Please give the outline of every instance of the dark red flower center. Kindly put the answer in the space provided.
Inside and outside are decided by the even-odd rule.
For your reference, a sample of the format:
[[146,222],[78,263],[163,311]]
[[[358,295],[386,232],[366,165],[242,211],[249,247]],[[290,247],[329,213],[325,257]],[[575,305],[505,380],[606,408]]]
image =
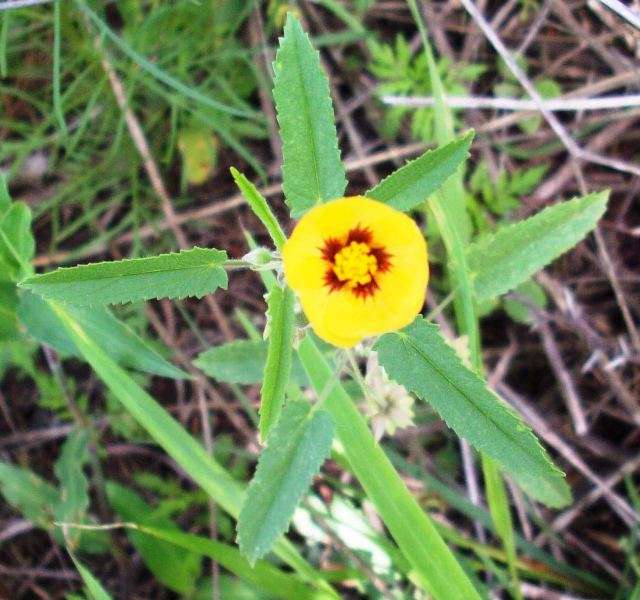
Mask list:
[[324,282],[331,292],[342,290],[348,290],[356,296],[363,299],[374,295],[379,288],[376,277],[385,272],[391,267],[391,256],[384,247],[378,246],[374,243],[373,235],[370,229],[359,225],[350,230],[344,239],[332,238],[325,240],[323,247],[319,248],[323,258],[327,263],[327,270],[324,277]]

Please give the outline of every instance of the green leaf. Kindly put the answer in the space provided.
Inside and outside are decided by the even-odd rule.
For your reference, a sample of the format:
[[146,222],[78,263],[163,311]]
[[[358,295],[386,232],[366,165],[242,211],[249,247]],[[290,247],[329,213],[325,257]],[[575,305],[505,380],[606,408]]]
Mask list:
[[23,203],[19,202],[11,205],[0,220],[0,280],[18,281],[23,278],[29,276],[33,271],[30,262],[35,252],[35,242],[31,230],[31,212],[28,206]]
[[17,327],[18,323],[17,318],[18,298],[16,285],[11,282],[6,282],[0,281],[0,342],[17,339],[19,333]]
[[[163,358],[126,325],[119,320],[105,307],[90,308],[81,306],[67,305],[67,311],[104,350],[114,361],[123,366],[145,372],[175,379],[189,379],[189,374],[174,366]],[[47,302],[31,292],[26,291],[21,295],[18,316],[30,334],[40,342],[52,347],[59,352],[81,357],[81,353],[73,342],[64,326]]]
[[438,327],[419,318],[401,331],[383,335],[373,347],[378,351],[379,360],[391,378],[433,405],[450,427],[476,447],[490,456],[505,470],[510,473],[556,478],[564,476],[552,463],[533,433],[512,410],[488,389],[485,382],[476,374],[463,365],[456,353],[440,336]]
[[266,200],[246,177],[235,168],[231,166],[230,171],[238,187],[253,211],[260,220],[267,230],[277,249],[281,250],[286,240],[286,236],[281,227],[276,217],[271,210]]
[[[242,384],[247,385],[262,383],[267,358],[268,348],[267,342],[262,340],[256,341],[246,341],[242,340],[212,347],[199,355],[193,364],[203,371],[209,376],[221,382]],[[308,379],[298,358],[293,356],[291,379],[301,386],[308,385]]]
[[503,304],[504,310],[514,321],[525,324],[530,324],[534,316],[533,307],[544,308],[547,303],[547,297],[543,288],[533,280],[529,279],[515,287],[515,298],[505,297]]
[[90,600],[112,600],[112,598],[106,591],[101,584],[89,570],[70,552],[70,555],[78,572],[79,572],[84,583]]
[[[244,495],[244,487],[230,475],[174,418],[147,393],[122,369],[117,365],[71,316],[63,306],[52,302],[52,306],[85,359],[133,417],[149,434],[222,509],[237,518]],[[299,573],[301,577],[322,589],[333,591],[287,540],[281,540],[274,549],[277,555]]]
[[[180,594],[192,594],[195,584],[201,573],[201,558],[200,553],[190,552],[173,544],[158,539],[135,529],[127,529],[127,534],[132,544],[140,554],[147,566],[159,582],[170,589]],[[154,514],[154,509],[140,498],[136,493],[114,482],[108,482],[106,488],[109,503],[115,512],[123,521],[152,526],[166,530],[180,532],[179,527],[170,519],[163,515]]]
[[512,594],[514,598],[522,599],[519,590],[520,584],[517,569],[517,556],[512,517],[505,484],[501,476],[496,463],[485,454],[482,454],[482,463],[485,486],[488,504],[496,530],[502,541],[505,551],[511,580],[510,584],[515,593]]
[[[88,434],[84,431],[74,431],[67,439],[64,444],[60,455],[54,466],[54,471],[60,484],[60,496],[53,508],[56,521],[67,523],[84,523],[87,509],[89,505],[88,486],[88,481],[83,471],[84,466],[88,460]],[[82,533],[81,529],[65,528],[65,539],[70,550],[76,550]]]
[[567,506],[572,503],[572,495],[571,490],[567,482],[564,478],[539,476],[521,473],[510,475],[525,493],[533,499],[544,504],[549,507],[559,509]]
[[226,252],[213,249],[193,248],[189,250],[152,257],[88,264],[70,268],[61,268],[46,274],[33,276],[20,284],[45,298],[63,302],[90,306],[165,298],[201,297],[220,287],[226,289],[228,281],[226,273],[222,267],[227,257]]
[[6,179],[2,173],[0,173],[0,218],[2,218],[11,205],[11,198],[8,189]]
[[58,501],[58,492],[50,483],[29,471],[4,462],[0,461],[0,491],[8,503],[22,513],[26,519],[40,527],[49,528],[53,519],[52,506]]
[[384,202],[396,209],[402,211],[409,211],[422,203],[448,179],[468,156],[474,134],[472,130],[466,135],[435,150],[428,151],[420,157],[400,168],[383,180],[374,188],[366,192],[365,196]]
[[272,289],[267,296],[268,308],[267,312],[269,336],[268,341],[268,350],[264,373],[264,379],[261,391],[260,420],[259,426],[260,440],[264,441],[273,427],[278,421],[285,397],[286,388],[288,384],[291,371],[294,334],[294,326],[295,316],[294,311],[295,297],[293,292],[288,286],[284,289],[276,285]]
[[212,559],[225,569],[265,592],[271,594],[275,597],[293,600],[328,600],[336,596],[312,589],[298,580],[290,574],[284,572],[265,561],[258,560],[253,567],[248,562],[240,553],[238,549],[226,544],[203,537],[172,530],[144,525],[138,529],[161,540],[165,540],[192,552],[201,554]]
[[308,334],[301,342],[298,351],[317,396],[325,398],[320,407],[329,411],[334,420],[338,439],[342,446],[348,463],[400,549],[413,568],[413,576],[421,587],[437,600],[480,600],[479,596],[450,549],[444,541],[428,515],[412,495],[380,446],[373,437],[363,417],[342,385],[335,380],[333,369],[327,362],[313,340]]
[[314,50],[308,37],[295,17],[289,13],[274,65],[275,76],[274,95],[283,146],[283,188],[287,203],[291,208],[292,216],[298,216],[317,204],[343,196],[346,185],[345,173],[338,147],[334,113],[329,93],[328,81],[320,65],[318,52]]
[[547,208],[535,215],[520,222],[504,226],[495,233],[479,240],[468,248],[467,258],[473,279],[473,288],[478,301],[486,300],[511,290],[577,243],[591,231],[605,212],[609,193],[605,191],[563,202]]
[[240,550],[252,565],[272,548],[277,540],[286,530],[297,505],[329,453],[333,439],[334,427],[332,417],[325,411],[312,411],[309,402],[295,401],[287,404],[277,425],[269,436],[267,448],[261,453],[256,472],[248,490],[238,521],[238,539]]

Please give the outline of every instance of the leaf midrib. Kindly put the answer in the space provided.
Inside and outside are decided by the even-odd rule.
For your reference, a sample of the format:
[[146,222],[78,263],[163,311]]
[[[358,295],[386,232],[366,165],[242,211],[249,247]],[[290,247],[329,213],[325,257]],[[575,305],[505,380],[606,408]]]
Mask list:
[[[40,285],[67,285],[75,283],[87,283],[107,279],[123,279],[129,277],[137,277],[145,275],[155,275],[161,273],[168,273],[192,270],[215,270],[222,267],[222,263],[218,264],[213,263],[209,264],[193,265],[181,267],[175,267],[167,269],[151,269],[135,273],[109,274],[102,276],[95,274],[90,278],[81,278],[70,280],[49,280],[53,276],[59,277],[67,274],[72,270],[77,269],[93,269],[98,265],[82,265],[79,267],[70,267],[63,272],[59,271],[57,276],[55,272],[36,276],[28,279],[20,284],[24,287],[30,287]],[[109,265],[114,263],[98,263]],[[75,273],[82,273],[79,270]]]
[[[483,416],[489,421],[508,439],[512,441],[525,455],[530,456],[530,454],[520,442],[520,436],[514,437],[512,433],[502,427],[481,408],[472,402],[456,382],[449,377],[437,364],[430,360],[426,354],[416,345],[410,337],[406,336],[400,336],[405,346],[410,343],[417,353],[460,394],[467,399],[467,403],[472,406]],[[540,461],[537,457],[534,463],[543,465],[548,469],[550,465],[547,460]],[[523,425],[527,428],[524,433],[532,435],[529,427],[523,423]],[[495,459],[504,465],[504,460],[500,457]],[[503,407],[508,412],[508,407]],[[513,472],[521,472],[514,469]],[[499,397],[496,401],[500,402]],[[520,471],[524,472],[525,468]],[[491,392],[487,389],[490,394]]]
[[310,106],[309,98],[307,94],[301,61],[301,56],[298,36],[300,32],[296,31],[296,35],[293,38],[295,49],[295,57],[296,73],[300,86],[301,93],[304,99],[303,108],[306,122],[308,126],[307,130],[308,146],[311,150],[312,158],[313,171],[316,182],[317,197],[316,202],[324,200],[321,193],[320,182],[320,177],[318,165],[318,154],[316,146],[315,137],[313,134],[313,121],[310,114]]

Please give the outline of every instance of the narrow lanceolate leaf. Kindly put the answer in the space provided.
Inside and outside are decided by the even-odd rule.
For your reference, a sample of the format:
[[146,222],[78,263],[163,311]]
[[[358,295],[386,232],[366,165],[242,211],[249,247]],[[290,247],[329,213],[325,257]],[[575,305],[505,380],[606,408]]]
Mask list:
[[608,192],[604,191],[554,205],[527,219],[501,228],[494,234],[479,240],[468,248],[467,260],[473,279],[473,286],[476,298],[480,301],[489,299],[512,289],[580,241],[587,233],[593,229],[607,208]]
[[469,155],[469,150],[474,135],[473,131],[468,134],[435,150],[429,151],[394,172],[365,194],[367,197],[384,202],[400,211],[408,211],[421,204],[449,178]]
[[[127,529],[127,536],[157,580],[165,586],[180,594],[191,595],[201,573],[201,557],[199,552],[190,552],[167,541],[156,539],[136,529]],[[157,527],[169,531],[180,531],[176,523],[163,513],[156,511],[134,492],[114,482],[107,482],[106,489],[109,504],[122,521]]]
[[260,420],[259,425],[260,441],[264,442],[272,428],[277,423],[285,397],[285,391],[288,384],[291,371],[294,333],[294,311],[295,297],[291,289],[275,286],[267,296],[268,311],[267,313],[269,330],[267,359],[265,363],[263,385],[261,391]]
[[296,18],[289,14],[274,64],[275,78],[274,95],[283,146],[283,188],[287,203],[291,207],[292,216],[299,216],[316,204],[342,196],[346,186],[345,173],[338,148],[334,114],[329,92],[328,80],[321,67],[318,52],[314,50],[307,35]]
[[28,288],[42,297],[68,303],[93,306],[165,298],[201,297],[220,287],[226,289],[228,281],[226,273],[222,267],[227,257],[226,252],[213,249],[194,248],[189,250],[152,257],[90,264],[69,268],[61,268],[49,273],[32,277],[22,282],[21,286]]
[[[54,465],[54,470],[60,484],[61,494],[53,509],[56,521],[64,523],[80,523],[84,522],[89,503],[88,486],[88,481],[83,471],[84,466],[88,459],[88,434],[84,431],[74,431],[65,442],[60,456]],[[81,529],[65,528],[64,533],[65,539],[71,550],[76,550],[82,533]]]
[[31,212],[28,206],[23,203],[19,202],[10,205],[0,218],[0,280],[18,281],[30,275],[33,271],[30,263],[35,251],[35,242],[31,230]]
[[284,572],[280,569],[266,561],[257,561],[252,568],[248,562],[240,553],[238,549],[230,545],[204,537],[186,533],[172,529],[163,529],[156,526],[139,526],[140,531],[160,540],[164,540],[187,550],[209,557],[228,571],[271,596],[293,600],[335,600],[335,596],[326,592],[315,590],[303,583],[292,574]]
[[270,208],[266,200],[249,180],[232,166],[230,170],[236,184],[253,211],[260,220],[267,230],[277,249],[281,250],[286,240],[286,236],[281,227],[276,217]]
[[440,335],[438,327],[419,318],[402,330],[382,336],[374,347],[378,352],[379,360],[391,378],[433,405],[450,427],[459,435],[495,460],[503,470],[512,473],[556,478],[564,476],[552,463],[533,433],[513,411],[488,389],[485,382],[471,370],[464,366],[454,351]]
[[70,553],[72,560],[82,579],[86,587],[86,591],[90,600],[112,600],[112,598],[99,581],[72,553]]
[[[193,364],[212,378],[222,382],[250,385],[262,382],[267,360],[268,348],[267,342],[263,340],[241,340],[212,347],[199,355]],[[298,358],[294,355],[292,363],[291,379],[301,386],[308,385],[308,379]]]
[[51,484],[34,473],[2,461],[0,461],[0,493],[8,503],[22,513],[24,517],[39,527],[49,528],[53,519],[52,507],[58,499],[58,492]]
[[11,204],[11,200],[6,181],[4,175],[0,172],[0,219],[9,208]]
[[238,540],[242,554],[253,564],[270,550],[288,527],[295,508],[329,453],[334,435],[334,425],[331,416],[325,410],[312,411],[309,402],[295,401],[287,404],[277,425],[269,436],[267,448],[261,453],[256,472],[248,490],[238,521]]
[[[92,339],[116,362],[120,365],[141,371],[166,377],[182,379],[189,378],[189,374],[174,366],[163,358],[131,329],[117,318],[105,307],[92,307],[68,305],[66,310],[83,328]],[[73,342],[66,329],[46,300],[26,290],[21,295],[18,313],[21,322],[27,329],[28,333],[40,342],[49,346],[60,352],[82,357],[81,353]],[[0,317],[3,310],[0,305]],[[0,340],[2,327],[0,323]],[[0,283],[0,299],[2,288]]]
[[0,343],[17,338],[19,334],[17,316],[16,312],[19,304],[16,285],[13,282],[0,281]]

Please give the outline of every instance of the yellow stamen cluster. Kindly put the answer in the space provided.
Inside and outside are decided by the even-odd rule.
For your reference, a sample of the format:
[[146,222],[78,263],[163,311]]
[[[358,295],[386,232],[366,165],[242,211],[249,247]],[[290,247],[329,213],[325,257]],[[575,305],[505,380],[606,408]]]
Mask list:
[[352,241],[349,245],[345,247],[335,255],[333,271],[340,281],[345,283],[347,287],[354,288],[358,285],[366,285],[372,281],[372,275],[376,273],[378,269],[378,262],[366,243]]

